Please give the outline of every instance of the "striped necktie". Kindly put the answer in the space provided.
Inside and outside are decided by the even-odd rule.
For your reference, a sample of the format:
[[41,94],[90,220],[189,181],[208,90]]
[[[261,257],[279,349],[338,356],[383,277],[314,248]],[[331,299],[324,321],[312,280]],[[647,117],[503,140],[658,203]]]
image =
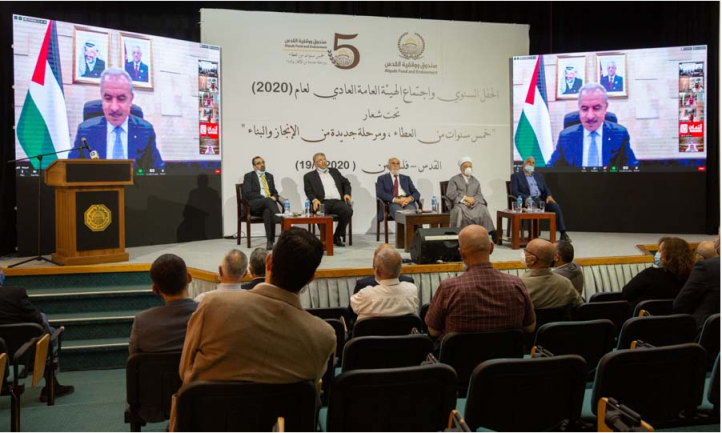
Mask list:
[[262,186],[265,192],[266,196],[270,198],[272,196],[271,195],[266,178],[266,176],[265,174],[261,174]]
[[125,159],[125,154],[124,156],[122,141],[121,137],[122,129],[119,125],[113,129],[116,135],[113,148],[113,159]]

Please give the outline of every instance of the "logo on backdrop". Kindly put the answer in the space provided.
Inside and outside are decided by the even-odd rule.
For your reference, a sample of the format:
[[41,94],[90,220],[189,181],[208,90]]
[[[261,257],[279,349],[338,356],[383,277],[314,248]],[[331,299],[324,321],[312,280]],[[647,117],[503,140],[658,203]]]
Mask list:
[[425,40],[420,34],[416,33],[411,34],[407,32],[400,36],[397,42],[398,49],[402,58],[412,60],[418,60],[422,57],[426,47]]
[[334,36],[334,45],[333,50],[328,49],[328,55],[330,60],[333,65],[340,69],[352,69],[358,65],[361,58],[359,50],[354,46],[350,44],[339,44],[339,41],[355,39],[358,35],[358,34],[349,35],[336,33]]
[[100,232],[105,230],[112,222],[112,215],[110,210],[103,204],[91,205],[84,213],[84,217],[85,225],[91,230],[95,232]]

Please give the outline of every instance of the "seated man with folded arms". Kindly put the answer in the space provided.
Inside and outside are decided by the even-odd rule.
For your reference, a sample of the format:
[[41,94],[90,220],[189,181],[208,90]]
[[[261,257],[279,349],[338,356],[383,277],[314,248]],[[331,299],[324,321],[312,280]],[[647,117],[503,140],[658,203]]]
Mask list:
[[183,259],[173,254],[164,254],[157,258],[151,266],[150,276],[153,283],[152,288],[153,293],[163,298],[165,305],[152,308],[137,314],[133,322],[129,344],[129,350],[130,354],[141,352],[159,352],[180,351],[183,347],[186,334],[186,327],[190,317],[195,311],[198,304],[189,295],[188,285],[193,280]]
[[574,287],[581,296],[583,296],[584,284],[584,276],[580,265],[573,261],[574,259],[574,247],[570,241],[560,241],[555,244],[555,253],[553,266],[554,268],[553,272],[557,274],[565,277],[571,281]]
[[502,272],[493,268],[490,259],[494,246],[486,229],[477,225],[471,225],[464,228],[459,235],[459,250],[467,270],[461,275],[442,281],[432,300],[425,320],[428,327],[430,336],[440,338],[451,332],[469,332],[514,329],[522,329],[526,332],[533,332],[536,326],[534,308],[526,288],[520,278]]
[[[393,221],[396,212],[403,210],[417,210],[416,202],[420,199],[420,194],[414,185],[410,177],[400,173],[400,162],[397,157],[389,158],[387,167],[390,173],[379,176],[376,183],[376,197],[388,204],[388,208],[390,217]],[[378,220],[384,220],[383,208],[377,216]]]
[[249,262],[249,272],[252,280],[242,285],[242,289],[247,290],[253,289],[258,284],[265,282],[265,263],[266,257],[269,253],[268,251],[262,248],[256,248],[251,254]]
[[554,245],[543,239],[533,239],[521,253],[521,262],[529,269],[521,278],[536,309],[545,309],[560,308],[569,305],[581,305],[583,301],[580,294],[569,279],[563,276],[552,272],[551,267],[554,261],[555,253]]
[[384,248],[375,254],[373,267],[377,285],[364,288],[350,298],[350,305],[360,320],[371,317],[379,317],[398,316],[418,313],[419,303],[417,287],[412,283],[399,281],[399,277],[401,273],[402,263],[400,254],[394,249]]
[[[326,370],[327,363],[336,348],[336,334],[331,326],[303,309],[299,293],[301,289],[311,282],[323,256],[323,247],[320,241],[308,231],[294,227],[281,233],[272,253],[266,257],[267,283],[258,284],[254,289],[220,293],[212,292],[202,302],[190,320],[179,371],[183,384],[206,380],[223,381],[247,381],[261,383],[292,383],[309,380],[318,381]],[[171,431],[175,429],[175,412],[171,416]]]
[[209,293],[218,292],[225,292],[243,290],[242,281],[248,270],[248,259],[244,253],[236,249],[232,249],[225,254],[218,268],[221,282],[215,290],[204,292],[196,296],[195,301],[199,304]]

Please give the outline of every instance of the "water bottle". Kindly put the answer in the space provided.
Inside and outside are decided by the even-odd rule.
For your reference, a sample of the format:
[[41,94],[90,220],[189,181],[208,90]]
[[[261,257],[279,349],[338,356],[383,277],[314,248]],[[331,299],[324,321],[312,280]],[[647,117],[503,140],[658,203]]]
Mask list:
[[528,197],[526,200],[526,208],[528,213],[534,212],[533,211],[533,201],[531,197]]
[[284,203],[284,214],[285,216],[289,216],[291,215],[290,206],[290,200],[286,200]]
[[521,195],[519,195],[516,202],[517,204],[517,212],[522,212],[522,208],[523,202]]
[[4,284],[5,279],[5,275],[3,271],[0,270],[0,286],[1,288]]
[[304,216],[306,217],[310,216],[310,202],[307,198],[305,201],[304,208]]
[[431,207],[432,205],[432,212],[437,213],[438,213],[438,204],[436,196],[434,196],[436,195],[432,196]]

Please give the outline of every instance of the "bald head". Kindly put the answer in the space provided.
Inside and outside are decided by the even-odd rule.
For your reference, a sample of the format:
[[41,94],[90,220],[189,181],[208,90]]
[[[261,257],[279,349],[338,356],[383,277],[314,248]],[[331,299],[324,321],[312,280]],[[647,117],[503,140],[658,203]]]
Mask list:
[[556,253],[554,245],[548,241],[543,239],[534,239],[527,245],[526,250],[528,253],[534,255],[537,260],[529,267],[532,269],[549,269],[554,261],[555,252]]
[[697,261],[703,260],[719,256],[715,250],[715,243],[710,241],[704,241],[699,244],[696,250],[697,257]]
[[463,259],[467,266],[489,261],[489,256],[493,250],[493,246],[488,233],[484,227],[477,225],[471,225],[464,228],[459,234],[459,249]]
[[242,252],[236,249],[232,249],[225,254],[219,268],[219,272],[221,275],[221,283],[239,283],[243,278],[247,272],[248,266],[248,260],[246,255]]
[[402,261],[400,254],[394,249],[384,248],[376,252],[374,259],[373,265],[376,276],[378,280],[391,279],[397,279],[401,273]]

